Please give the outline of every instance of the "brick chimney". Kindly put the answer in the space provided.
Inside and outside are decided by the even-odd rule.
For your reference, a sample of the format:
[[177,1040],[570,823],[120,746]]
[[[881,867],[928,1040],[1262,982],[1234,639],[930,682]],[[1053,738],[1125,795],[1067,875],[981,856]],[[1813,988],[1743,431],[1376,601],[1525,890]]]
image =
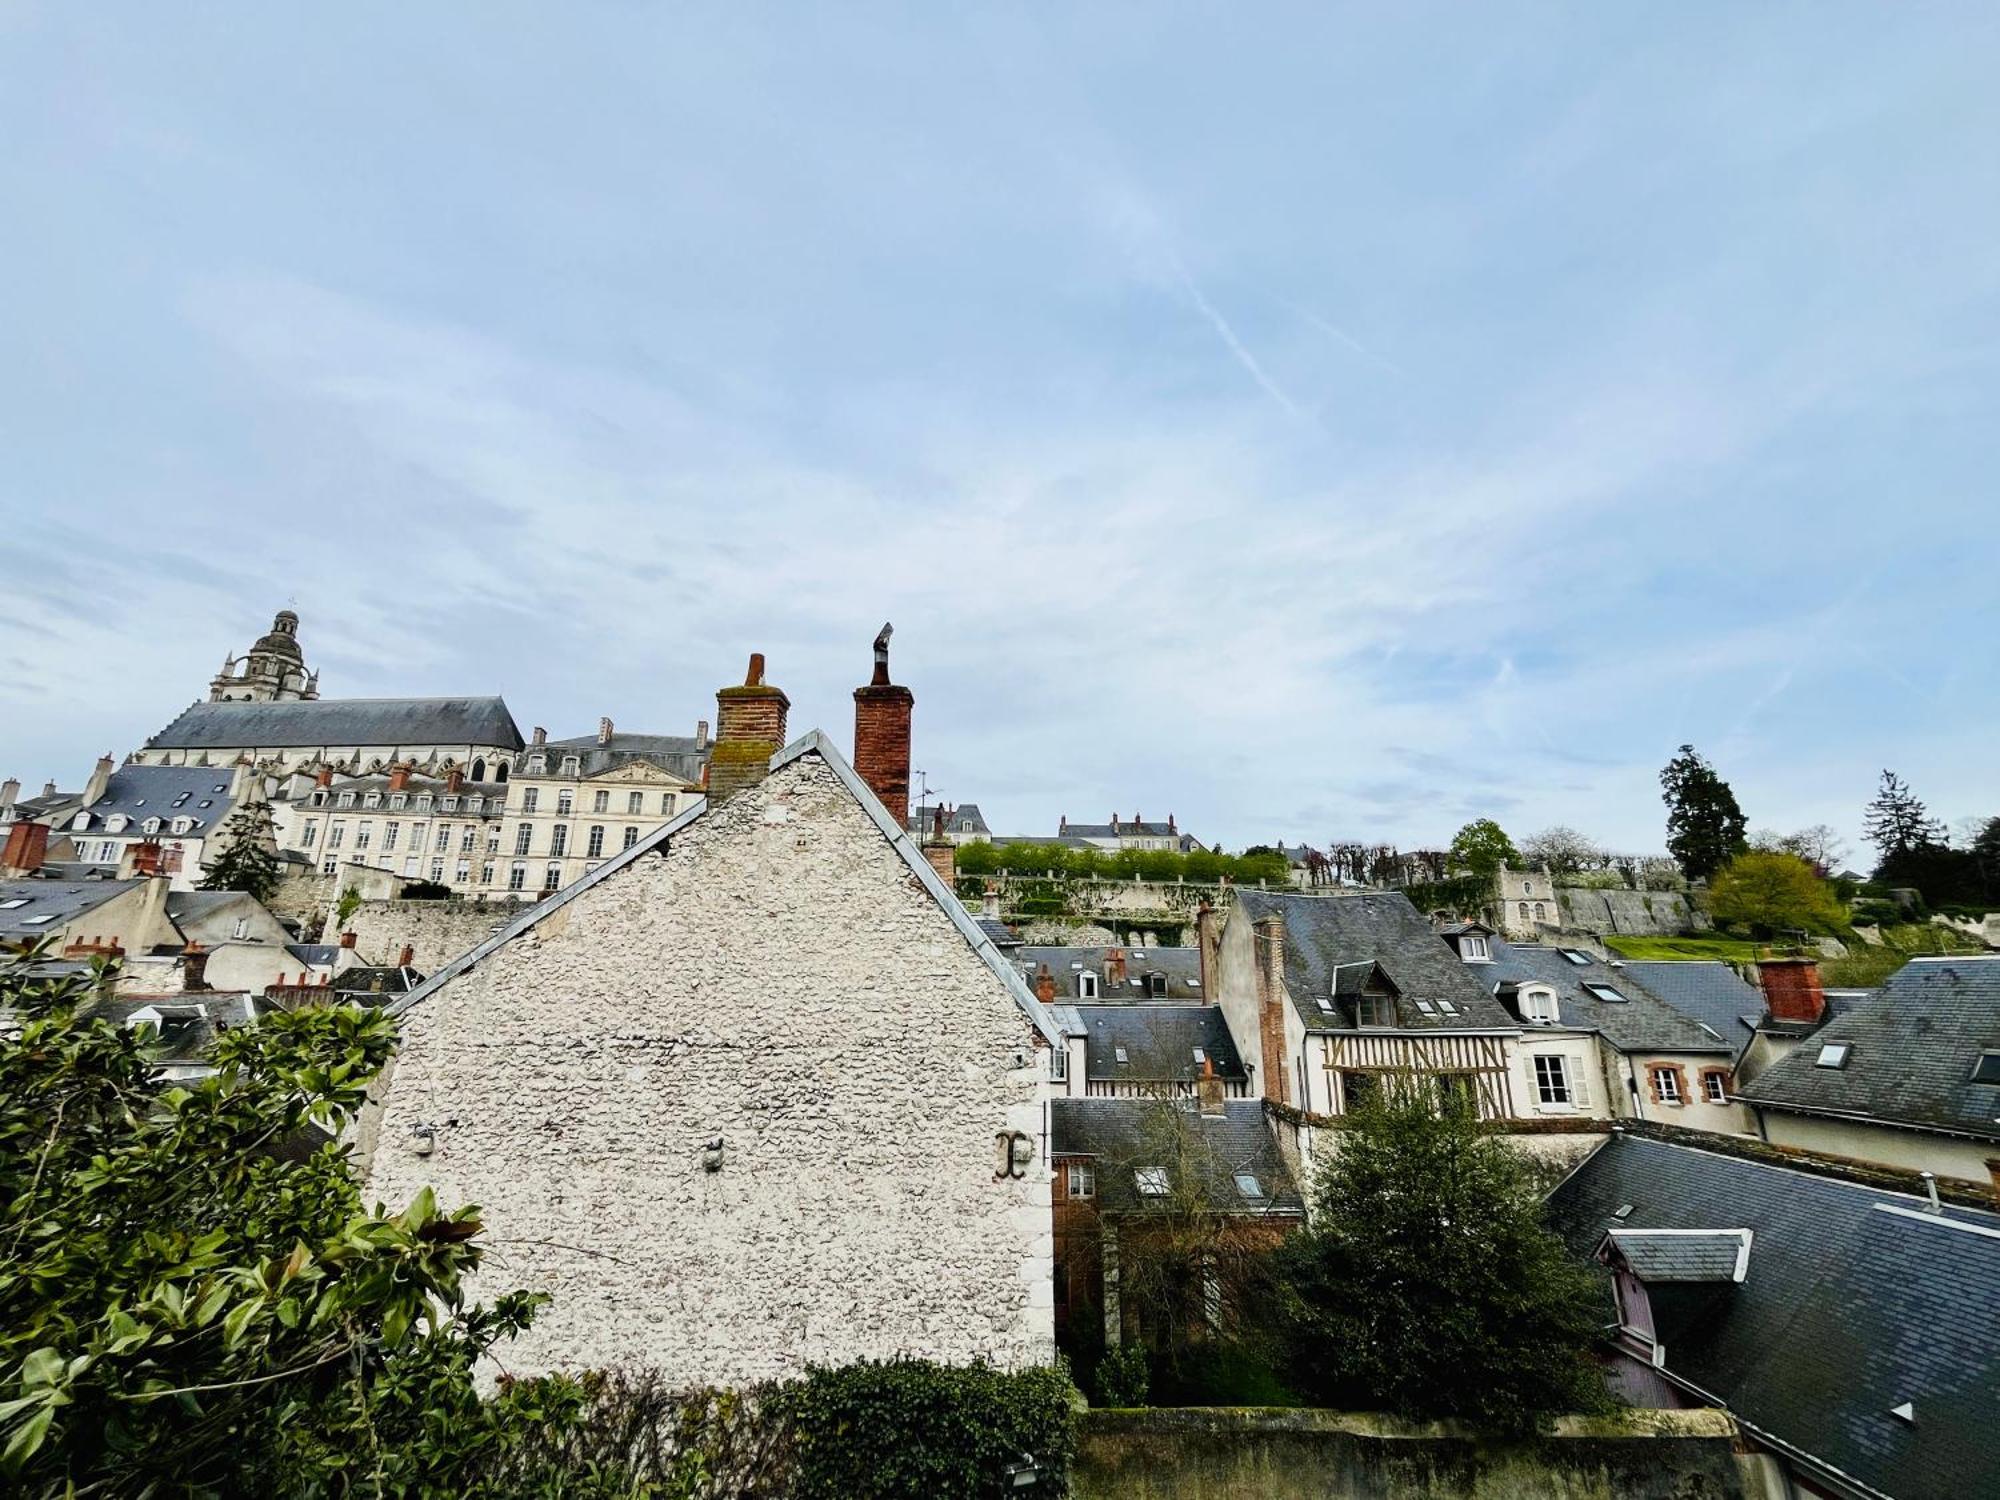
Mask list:
[[392,766],[387,785],[390,792],[401,792],[407,789],[412,770],[411,764],[405,760]]
[[694,747],[697,752],[706,751],[709,745],[710,726],[708,720],[698,720],[694,737]]
[[1053,1004],[1056,996],[1056,985],[1055,978],[1048,964],[1044,961],[1038,968],[1034,981],[1034,989],[1037,999],[1044,1004]]
[[600,717],[597,736],[597,743],[601,746],[606,746],[610,744],[614,732],[612,719],[608,717]]
[[0,874],[11,878],[27,875],[39,869],[46,860],[49,831],[47,826],[37,823],[15,823],[9,828],[4,848],[0,848]]
[[1760,960],[1758,964],[1759,979],[1772,1019],[1811,1023],[1819,1021],[1825,1011],[1825,1000],[1816,959],[1807,957]]
[[414,945],[405,944],[400,950],[397,960],[397,967],[408,967],[412,964],[414,956]]
[[955,880],[955,847],[944,833],[944,808],[940,806],[934,809],[932,834],[923,842],[922,849],[927,860],[948,889],[953,887]]
[[198,942],[189,941],[182,952],[182,983],[184,991],[206,991],[209,987],[206,980],[205,970],[209,955]]
[[331,765],[321,765],[315,775],[315,786],[322,789],[331,788],[334,772]]
[[1284,980],[1285,925],[1282,916],[1272,915],[1258,919],[1253,926],[1259,1020],[1260,1060],[1260,1085],[1263,1097],[1291,1104],[1288,1073],[1284,1061],[1284,1007],[1287,1002]]
[[874,669],[870,684],[854,690],[855,720],[853,765],[858,775],[872,790],[899,829],[908,823],[912,722],[914,696],[909,688],[891,683],[887,657],[893,627],[886,623],[874,641]]
[[115,764],[111,754],[105,753],[96,763],[82,795],[81,805],[87,808],[95,804],[105,795]]
[[761,652],[751,654],[744,684],[717,690],[717,732],[710,758],[707,795],[711,808],[760,783],[768,773],[770,760],[784,744],[789,699],[782,690],[764,681],[765,660]]
[[152,840],[144,840],[128,846],[131,877],[146,879],[159,877],[164,871],[164,851],[162,845]]
[[1106,951],[1104,971],[1105,982],[1108,988],[1123,989],[1127,979],[1127,952],[1121,947],[1112,947]]
[[1167,823],[1167,829],[1170,834],[1177,834],[1177,828],[1175,815],[1170,813]]
[[357,946],[358,936],[354,931],[349,930],[339,933],[338,945],[342,948],[353,949]]
[[1215,1117],[1226,1115],[1226,1093],[1223,1081],[1216,1075],[1212,1061],[1205,1058],[1197,1087],[1200,1113],[1205,1116]]

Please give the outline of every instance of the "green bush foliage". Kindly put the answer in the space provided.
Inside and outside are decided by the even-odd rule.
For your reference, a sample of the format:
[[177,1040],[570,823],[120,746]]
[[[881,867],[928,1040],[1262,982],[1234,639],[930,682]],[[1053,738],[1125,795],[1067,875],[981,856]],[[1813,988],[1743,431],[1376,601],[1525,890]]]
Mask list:
[[[796,1459],[793,1493],[799,1500],[987,1500],[1009,1495],[1064,1496],[1074,1448],[1074,1389],[1062,1368],[1004,1372],[983,1366],[957,1367],[902,1359],[814,1370],[782,1399],[793,1428]],[[1044,1477],[1032,1487],[1010,1487],[1006,1467],[1025,1456],[1034,1459]]]
[[1145,1349],[1136,1343],[1127,1343],[1105,1353],[1098,1363],[1095,1372],[1096,1401],[1098,1405],[1119,1408],[1146,1406],[1150,1390],[1150,1362]]
[[1709,908],[1716,922],[1744,929],[1759,937],[1790,930],[1816,934],[1836,933],[1847,925],[1847,917],[1832,888],[1806,860],[1790,853],[1750,851],[1736,856],[1716,871],[1709,891]]
[[1256,885],[1260,880],[1273,887],[1288,884],[1291,876],[1285,858],[1274,851],[1250,852],[1236,857],[1198,849],[1185,855],[1172,851],[1112,851],[1018,842],[999,844],[981,842],[961,845],[956,852],[955,865],[958,875],[990,875],[1004,871],[1011,876],[1036,876],[1054,879],[1141,879],[1165,883],[1180,880],[1198,883],[1216,883],[1224,879],[1240,885]]

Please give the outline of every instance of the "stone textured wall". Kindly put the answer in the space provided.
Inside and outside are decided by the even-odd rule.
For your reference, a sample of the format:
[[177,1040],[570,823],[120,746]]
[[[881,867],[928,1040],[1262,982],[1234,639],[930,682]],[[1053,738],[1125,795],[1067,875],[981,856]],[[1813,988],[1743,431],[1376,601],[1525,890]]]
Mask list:
[[1565,927],[1607,936],[1616,933],[1638,936],[1674,936],[1711,928],[1707,913],[1682,893],[1587,889],[1563,887],[1558,893]]
[[[356,934],[356,951],[369,964],[393,964],[406,944],[414,949],[411,965],[421,973],[430,974],[494,934],[499,927],[517,916],[524,907],[513,903],[403,900],[363,900],[352,913],[345,927]],[[321,941],[338,942],[338,935],[330,925]]]
[[[509,1369],[656,1366],[675,1382],[740,1383],[897,1351],[1018,1366],[1054,1357],[1050,1174],[1039,1160],[1022,1180],[995,1180],[996,1135],[1019,1128],[1044,1141],[1047,1086],[1030,1022],[822,759],[808,754],[690,824],[665,856],[646,855],[588,890],[404,1015],[401,1054],[363,1133],[370,1196],[398,1204],[429,1183],[447,1204],[480,1203],[494,1255],[480,1294],[518,1286],[551,1290],[555,1302],[504,1356]],[[435,1155],[413,1154],[411,1125],[437,1125]],[[704,1145],[721,1138],[722,1169],[705,1170]]]
[[1075,1500],[1387,1500],[1776,1500],[1784,1492],[1770,1463],[1734,1453],[1735,1423],[1718,1411],[1636,1411],[1605,1421],[1563,1419],[1552,1437],[1513,1442],[1481,1438],[1441,1426],[1407,1425],[1364,1414],[1303,1410],[1185,1408],[1086,1413],[1071,1485]]

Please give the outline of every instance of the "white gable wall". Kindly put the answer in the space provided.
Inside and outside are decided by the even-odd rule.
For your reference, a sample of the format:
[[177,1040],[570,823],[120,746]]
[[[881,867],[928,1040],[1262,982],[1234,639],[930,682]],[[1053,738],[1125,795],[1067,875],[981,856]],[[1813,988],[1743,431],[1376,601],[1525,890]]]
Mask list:
[[[1043,1152],[1021,1180],[995,1181],[995,1136],[1017,1128],[1044,1145],[1047,1085],[1033,1025],[823,758],[807,753],[674,835],[669,850],[617,869],[415,1006],[403,1018],[403,1045],[369,1130],[368,1194],[399,1205],[428,1183],[446,1204],[480,1203],[492,1249],[481,1295],[519,1287],[552,1291],[556,1300],[504,1358],[509,1370],[655,1366],[676,1382],[739,1383],[827,1363],[906,1352],[1016,1366],[1053,1358],[1051,1190]],[[411,1125],[438,1125],[434,1154],[415,1155]],[[722,1170],[703,1169],[704,1144],[723,1138]]]

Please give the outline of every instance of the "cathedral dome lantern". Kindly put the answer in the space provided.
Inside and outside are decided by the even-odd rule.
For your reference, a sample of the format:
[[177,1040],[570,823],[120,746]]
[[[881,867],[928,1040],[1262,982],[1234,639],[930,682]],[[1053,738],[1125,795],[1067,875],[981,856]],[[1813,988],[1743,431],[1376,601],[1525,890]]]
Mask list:
[[275,614],[270,631],[258,639],[242,657],[227,660],[222,671],[211,681],[210,702],[248,701],[257,702],[308,700],[317,698],[317,674],[306,672],[302,649],[297,638],[299,616],[288,608]]

